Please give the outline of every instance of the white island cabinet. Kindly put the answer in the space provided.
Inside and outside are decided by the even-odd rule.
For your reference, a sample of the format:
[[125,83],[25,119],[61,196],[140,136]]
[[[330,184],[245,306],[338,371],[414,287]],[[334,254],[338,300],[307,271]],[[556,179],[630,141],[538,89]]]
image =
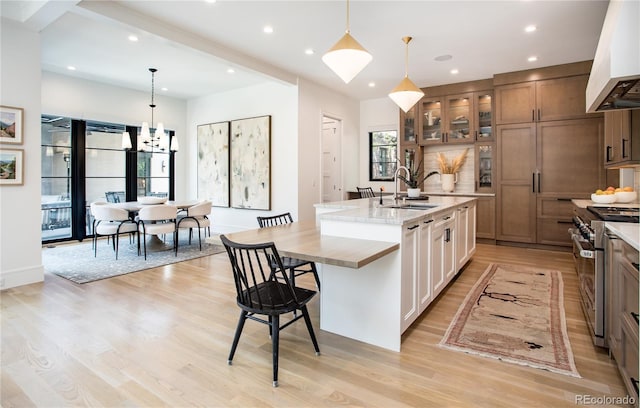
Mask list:
[[[320,329],[396,351],[400,350],[402,334],[450,281],[464,264],[461,260],[470,258],[471,254],[466,248],[476,245],[466,245],[467,239],[475,238],[475,217],[471,223],[468,216],[470,208],[475,208],[475,199],[468,197],[434,197],[418,205],[432,205],[432,208],[390,208],[395,202],[386,199],[381,206],[379,198],[354,200],[316,205],[317,222],[322,236],[329,236],[399,243],[400,250],[389,254],[362,268],[356,269],[341,267],[337,265],[320,265],[321,287]],[[459,207],[465,212],[465,253],[459,257],[456,253],[457,221]],[[469,225],[473,231],[468,231]]]

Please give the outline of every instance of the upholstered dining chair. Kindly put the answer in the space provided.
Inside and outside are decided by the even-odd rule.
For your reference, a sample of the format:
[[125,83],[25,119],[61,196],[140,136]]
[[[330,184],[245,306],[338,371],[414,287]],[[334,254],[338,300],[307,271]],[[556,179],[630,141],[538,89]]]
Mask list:
[[[227,363],[231,365],[246,320],[250,319],[268,325],[272,343],[273,386],[278,387],[279,331],[303,317],[317,356],[320,352],[306,305],[318,292],[293,286],[286,276],[285,268],[274,243],[243,244],[232,241],[222,234],[220,238],[229,256],[235,284],[237,297],[236,301],[241,311]],[[297,310],[302,313],[280,326],[280,315]],[[271,262],[275,262],[277,266],[272,270]],[[261,315],[268,319],[257,317]]]
[[119,235],[125,233],[137,233],[138,226],[136,222],[130,219],[128,211],[107,205],[100,205],[97,203],[92,203],[91,207],[91,211],[93,215],[93,239],[94,257],[97,256],[97,240],[100,235],[110,237],[113,242],[113,248],[115,252],[116,260],[118,259]]
[[360,196],[360,198],[371,198],[375,197],[374,193],[371,187],[365,187],[363,188],[357,187],[357,190]]
[[147,254],[146,239],[147,235],[156,235],[173,234],[173,247],[175,255],[177,256],[178,246],[178,240],[176,223],[177,213],[177,207],[171,205],[161,204],[159,205],[153,205],[143,206],[138,212],[137,220],[138,222],[138,232],[143,235],[138,240],[138,254],[140,254],[140,240],[143,240],[144,255],[146,261]]
[[[313,273],[318,288],[320,291],[320,281],[315,263],[311,261],[307,261],[295,258],[287,257],[283,257],[282,262],[284,266],[289,272],[289,278],[293,286],[295,286],[295,281],[296,277],[310,272]],[[285,224],[293,222],[293,218],[289,212],[271,216],[257,217],[258,225],[262,228]]]
[[189,229],[189,244],[191,244],[192,234],[194,228],[198,230],[199,247],[202,251],[201,236],[201,229],[205,228],[205,237],[208,230],[209,236],[211,236],[210,229],[211,222],[208,216],[210,215],[212,206],[211,201],[205,200],[187,208],[184,212],[179,213],[177,220],[177,225],[178,229]]

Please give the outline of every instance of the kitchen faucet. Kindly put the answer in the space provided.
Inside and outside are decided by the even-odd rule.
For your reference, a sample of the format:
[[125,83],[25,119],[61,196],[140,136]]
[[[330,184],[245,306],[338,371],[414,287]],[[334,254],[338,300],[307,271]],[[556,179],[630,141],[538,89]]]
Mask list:
[[393,198],[396,202],[398,198],[398,175],[400,170],[404,169],[406,176],[407,179],[410,179],[410,173],[407,167],[403,166],[399,166],[396,170],[394,174],[394,177],[395,189]]

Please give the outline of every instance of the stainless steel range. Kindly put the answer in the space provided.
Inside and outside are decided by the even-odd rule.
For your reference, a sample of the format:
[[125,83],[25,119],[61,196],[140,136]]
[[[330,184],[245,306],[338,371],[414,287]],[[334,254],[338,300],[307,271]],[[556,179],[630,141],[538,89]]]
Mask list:
[[574,206],[574,213],[573,220],[575,228],[568,230],[572,237],[574,262],[579,279],[579,288],[582,307],[594,341],[597,346],[606,347],[605,328],[606,307],[605,290],[606,273],[605,266],[605,222],[632,222],[639,223],[640,208],[601,207],[591,206],[585,208]]

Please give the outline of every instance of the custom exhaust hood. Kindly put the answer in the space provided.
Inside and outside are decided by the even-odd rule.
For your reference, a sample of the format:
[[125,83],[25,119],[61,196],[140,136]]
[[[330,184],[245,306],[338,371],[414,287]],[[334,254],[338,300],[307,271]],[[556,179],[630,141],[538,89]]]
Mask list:
[[611,0],[608,7],[586,90],[586,112],[608,111],[606,110],[640,108],[640,1],[634,0]]

